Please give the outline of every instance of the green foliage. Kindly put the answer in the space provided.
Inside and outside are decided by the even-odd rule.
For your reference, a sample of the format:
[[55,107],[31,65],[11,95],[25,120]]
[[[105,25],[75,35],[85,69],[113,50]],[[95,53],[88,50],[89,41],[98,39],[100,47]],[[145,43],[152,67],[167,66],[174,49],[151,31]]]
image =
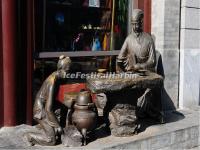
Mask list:
[[118,24],[121,29],[122,33],[126,32],[127,23],[127,19],[128,5],[128,0],[117,0],[116,3],[116,20],[117,18],[116,23]]

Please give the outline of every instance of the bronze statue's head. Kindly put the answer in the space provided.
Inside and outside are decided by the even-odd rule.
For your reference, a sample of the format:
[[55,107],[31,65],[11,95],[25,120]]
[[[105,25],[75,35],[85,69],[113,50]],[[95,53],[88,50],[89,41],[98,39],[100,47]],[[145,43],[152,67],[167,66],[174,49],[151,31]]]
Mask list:
[[139,9],[134,9],[132,15],[131,20],[132,26],[133,24],[133,31],[136,32],[142,32],[143,25],[143,21],[144,15],[143,11]]
[[59,60],[57,66],[58,71],[59,70],[68,71],[70,67],[71,63],[71,59],[68,57],[63,56],[65,55],[61,55],[59,58]]

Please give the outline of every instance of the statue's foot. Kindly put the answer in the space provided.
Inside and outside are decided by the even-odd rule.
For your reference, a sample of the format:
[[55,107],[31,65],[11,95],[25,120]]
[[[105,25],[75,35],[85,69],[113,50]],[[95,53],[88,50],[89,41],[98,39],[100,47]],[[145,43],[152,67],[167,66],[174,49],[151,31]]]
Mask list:
[[137,135],[140,131],[141,125],[139,124],[137,124],[134,132],[134,135]]
[[83,128],[81,131],[83,138],[83,145],[84,147],[87,143],[86,139],[87,137],[86,138],[87,130],[88,129]]
[[23,137],[24,142],[26,142],[28,146],[34,146],[35,144],[34,140],[32,138],[29,134],[25,134]]

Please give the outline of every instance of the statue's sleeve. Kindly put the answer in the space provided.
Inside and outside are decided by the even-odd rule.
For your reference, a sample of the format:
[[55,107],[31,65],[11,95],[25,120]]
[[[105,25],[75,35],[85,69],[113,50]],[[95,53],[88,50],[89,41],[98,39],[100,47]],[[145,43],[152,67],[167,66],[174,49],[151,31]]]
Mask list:
[[117,58],[116,69],[117,72],[121,72],[124,71],[125,67],[127,63],[127,39],[126,39],[123,45]]
[[125,42],[124,42],[119,54],[117,58],[119,61],[122,61],[126,59],[127,55],[127,40],[126,38]]
[[151,40],[149,44],[149,48],[148,46],[149,50],[148,48],[149,54],[149,55],[148,59],[146,63],[140,64],[143,66],[141,67],[147,69],[154,68],[156,64],[156,58],[155,47],[153,39],[151,37]]
[[53,111],[53,102],[55,90],[55,83],[51,85],[50,85],[49,89],[48,98],[45,106],[45,110],[47,115],[48,122],[50,126],[57,128],[59,127],[59,124],[57,120]]

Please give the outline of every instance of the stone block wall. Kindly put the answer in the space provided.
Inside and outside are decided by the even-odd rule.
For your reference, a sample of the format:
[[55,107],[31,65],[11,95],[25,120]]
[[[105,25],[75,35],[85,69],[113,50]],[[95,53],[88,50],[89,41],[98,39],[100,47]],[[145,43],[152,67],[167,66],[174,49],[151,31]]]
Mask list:
[[198,0],[182,0],[181,9],[181,24],[180,45],[180,87],[179,85],[180,92],[179,99],[181,108],[194,108],[199,107],[200,103],[200,1]]
[[162,98],[163,98],[163,107],[165,110],[174,109],[178,107],[178,101],[179,91],[178,87],[179,83],[179,40],[180,34],[179,30],[180,24],[180,0],[152,0],[152,34],[155,38],[155,40],[156,50],[160,52],[162,57],[162,63],[164,70],[165,79],[164,84],[164,90]]

